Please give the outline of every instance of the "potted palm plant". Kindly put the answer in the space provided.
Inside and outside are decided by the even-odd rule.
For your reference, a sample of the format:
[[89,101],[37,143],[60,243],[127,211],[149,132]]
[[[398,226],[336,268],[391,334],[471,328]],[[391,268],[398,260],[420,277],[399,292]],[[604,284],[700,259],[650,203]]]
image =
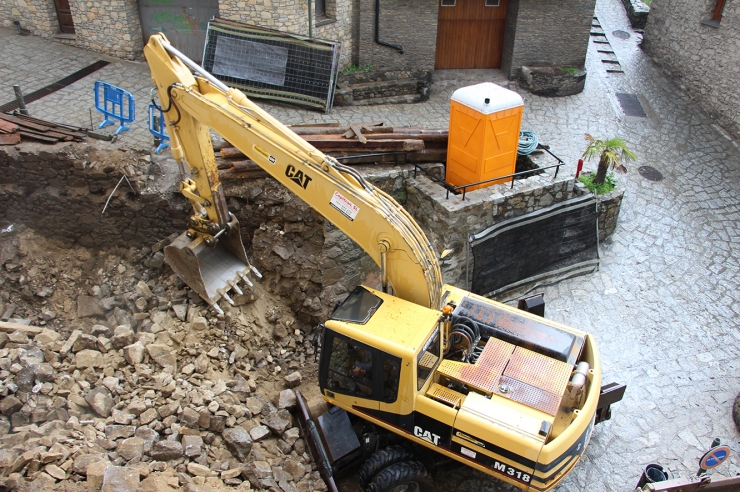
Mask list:
[[620,137],[616,137],[609,139],[597,139],[589,134],[585,135],[588,145],[582,156],[585,160],[590,161],[598,156],[599,160],[596,175],[590,174],[582,176],[580,179],[589,190],[594,191],[598,194],[606,193],[614,189],[616,182],[612,175],[607,174],[610,169],[614,169],[621,172],[626,172],[627,170],[624,163],[632,162],[636,160],[636,155],[628,148],[624,139]]

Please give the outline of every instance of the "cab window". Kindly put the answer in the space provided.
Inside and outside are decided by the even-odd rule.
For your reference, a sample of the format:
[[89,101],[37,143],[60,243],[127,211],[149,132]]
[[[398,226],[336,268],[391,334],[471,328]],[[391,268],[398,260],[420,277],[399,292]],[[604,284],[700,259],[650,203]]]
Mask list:
[[421,390],[425,383],[436,366],[440,359],[440,350],[439,329],[438,327],[425,344],[417,359],[417,390]]
[[328,350],[326,359],[322,358],[322,367],[320,376],[321,386],[333,392],[381,401],[385,403],[394,403],[397,399],[401,368],[401,359],[379,350],[338,334],[326,329],[323,346]]
[[371,351],[357,344],[350,343],[339,337],[334,337],[331,347],[331,353],[328,365],[327,386],[330,390],[345,394],[357,396],[363,398],[373,398],[373,359]]

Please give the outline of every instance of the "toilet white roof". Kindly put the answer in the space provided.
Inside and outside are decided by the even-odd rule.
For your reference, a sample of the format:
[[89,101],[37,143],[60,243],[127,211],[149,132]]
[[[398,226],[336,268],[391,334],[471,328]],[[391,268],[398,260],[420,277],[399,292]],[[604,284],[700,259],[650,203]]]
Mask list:
[[[523,106],[523,101],[520,95],[513,91],[489,82],[486,82],[461,88],[453,93],[451,99],[470,108],[475,110],[480,113],[486,115],[513,108]],[[490,101],[486,104],[486,99]]]

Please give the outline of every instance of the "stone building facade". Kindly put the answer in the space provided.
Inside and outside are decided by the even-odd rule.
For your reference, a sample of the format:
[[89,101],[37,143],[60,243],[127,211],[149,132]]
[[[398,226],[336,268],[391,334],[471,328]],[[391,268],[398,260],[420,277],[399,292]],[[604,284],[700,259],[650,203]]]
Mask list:
[[[314,37],[342,41],[341,68],[351,65],[374,66],[385,72],[429,71],[434,70],[438,39],[437,24],[441,0],[340,0],[325,0],[326,15],[321,17],[312,16]],[[501,68],[511,77],[516,77],[522,65],[540,65],[581,68],[584,64],[595,0],[498,0],[505,14]],[[136,0],[69,0],[75,34],[62,34],[53,0],[8,0],[0,3],[0,26],[14,28],[13,21],[20,21],[22,27],[34,34],[111,55],[130,59],[140,57],[145,42],[140,15],[141,4]],[[309,12],[307,0],[218,0],[218,15],[226,19],[303,35],[309,34]],[[462,5],[468,2],[487,2],[487,0],[455,0]]]
[[137,0],[109,0],[105,1],[87,0],[69,0],[71,14],[74,21],[75,34],[61,34],[55,3],[51,0],[4,0],[0,5],[0,25],[9,28],[15,28],[13,21],[20,21],[21,27],[28,30],[34,35],[55,39],[60,42],[126,59],[134,59],[142,54],[143,40]]
[[502,70],[511,78],[516,78],[522,66],[540,66],[584,68],[595,4],[595,0],[509,0],[503,51]]
[[724,0],[724,10],[719,20],[713,19],[719,0],[654,0],[649,14],[642,45],[645,50],[666,72],[670,73],[682,88],[727,131],[740,139],[740,100],[738,100],[737,81],[740,77],[740,2],[733,0]]

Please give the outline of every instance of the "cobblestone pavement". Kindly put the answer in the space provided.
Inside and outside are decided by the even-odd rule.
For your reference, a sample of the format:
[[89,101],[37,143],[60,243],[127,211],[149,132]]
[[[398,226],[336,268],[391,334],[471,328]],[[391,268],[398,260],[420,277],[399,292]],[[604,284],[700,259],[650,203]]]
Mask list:
[[[595,334],[601,352],[605,382],[616,381],[629,384],[624,400],[614,406],[613,419],[597,427],[582,461],[558,491],[632,491],[645,465],[656,462],[685,477],[696,472],[698,459],[717,436],[736,453],[714,473],[729,476],[740,472],[740,444],[731,417],[732,401],[738,392],[740,288],[737,253],[740,236],[740,154],[736,145],[673,82],[665,77],[639,48],[640,36],[630,28],[620,0],[597,0],[596,14],[625,72],[608,75],[592,43],[589,48],[586,90],[578,95],[559,99],[541,98],[522,91],[525,102],[524,129],[531,129],[570,165],[571,174],[584,147],[584,132],[600,137],[623,136],[640,159],[619,180],[627,189],[616,233],[601,245],[601,271],[544,288],[549,317]],[[28,105],[33,116],[89,127],[93,82],[98,78],[132,91],[138,101],[139,121],[115,143],[91,142],[102,147],[149,148],[153,143],[144,125],[151,84],[146,64],[116,60],[111,65],[67,88]],[[487,79],[507,83],[499,70],[436,72],[431,100],[423,104],[334,109],[330,115],[269,103],[262,105],[284,123],[384,121],[393,125],[417,125],[432,128],[447,128],[449,96],[453,89]],[[108,57],[0,29],[0,40],[6,48],[0,63],[0,104],[13,100],[12,84],[21,83],[26,94],[98,60]],[[438,488],[448,492],[514,490],[481,474],[467,469],[438,476]],[[641,96],[648,118],[624,117],[614,93],[627,92]],[[664,181],[652,182],[641,177],[636,168],[650,164],[664,175]],[[631,33],[625,41],[613,35],[615,29]]]

